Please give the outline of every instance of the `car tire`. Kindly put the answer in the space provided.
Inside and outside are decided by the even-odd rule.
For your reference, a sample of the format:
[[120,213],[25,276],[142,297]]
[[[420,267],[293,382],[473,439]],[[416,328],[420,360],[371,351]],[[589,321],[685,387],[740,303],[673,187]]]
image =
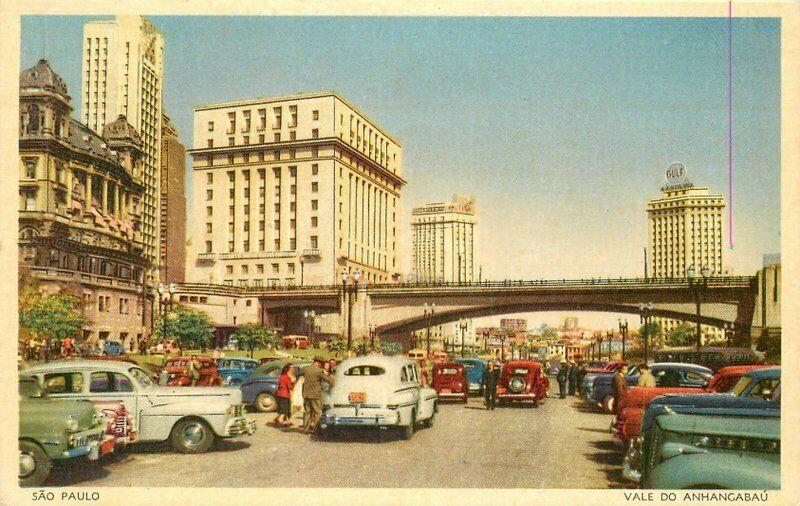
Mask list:
[[430,417],[426,420],[425,419],[424,425],[426,428],[430,428],[434,426],[437,409],[436,405],[434,405],[432,413]]
[[409,440],[413,435],[415,429],[416,421],[416,413],[412,410],[410,423],[408,425],[400,427],[400,433],[401,439],[405,440]]
[[613,413],[614,411],[614,399],[612,395],[608,395],[603,399],[602,406],[604,412],[609,413]]
[[204,453],[211,449],[215,441],[216,437],[213,431],[206,422],[195,418],[180,420],[173,428],[170,437],[170,441],[173,448],[180,453],[191,454],[195,454]]
[[277,400],[273,395],[266,392],[262,392],[257,396],[255,400],[254,405],[257,410],[261,412],[267,413],[276,411],[277,407]]
[[19,485],[23,487],[31,487],[40,486],[49,476],[52,465],[52,461],[43,449],[37,444],[31,441],[19,441],[19,456],[20,460],[19,477]]

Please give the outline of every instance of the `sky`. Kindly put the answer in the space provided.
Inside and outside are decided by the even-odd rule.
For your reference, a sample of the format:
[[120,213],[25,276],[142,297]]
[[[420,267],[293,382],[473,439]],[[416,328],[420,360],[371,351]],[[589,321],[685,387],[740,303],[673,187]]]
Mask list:
[[[402,142],[404,165],[403,222],[405,267],[410,270],[410,208],[451,198],[455,194],[475,195],[478,212],[476,259],[485,279],[612,277],[641,275],[647,234],[646,201],[659,195],[666,167],[675,160],[685,163],[689,180],[724,195],[733,213],[733,249],[726,250],[726,263],[732,274],[751,275],[761,266],[762,254],[780,251],[780,20],[771,19],[734,19],[732,32],[733,146],[733,193],[728,191],[728,19],[716,18],[439,18],[323,17],[195,17],[149,17],[165,35],[164,104],[188,149],[192,141],[192,107],[208,103],[318,91],[338,91]],[[67,84],[71,96],[79,98],[82,25],[96,16],[25,16],[22,21],[22,68],[28,68],[44,55]],[[580,314],[583,322],[611,325],[617,315]],[[564,313],[525,315],[533,322],[559,322]]]

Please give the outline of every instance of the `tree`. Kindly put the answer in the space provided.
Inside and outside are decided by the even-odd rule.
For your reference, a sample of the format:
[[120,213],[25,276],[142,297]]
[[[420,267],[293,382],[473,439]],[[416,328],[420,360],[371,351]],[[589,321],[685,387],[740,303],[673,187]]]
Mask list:
[[648,351],[653,349],[653,337],[660,335],[661,331],[661,328],[659,324],[655,322],[650,322],[639,328],[639,334],[642,339],[642,344],[643,348],[646,341],[648,343],[647,347]]
[[244,345],[249,351],[250,358],[253,358],[253,351],[257,348],[263,348],[268,345],[277,346],[278,340],[274,332],[268,328],[258,323],[248,323],[241,326],[233,333],[231,337],[236,339],[240,346]]
[[156,322],[155,335],[162,339],[176,339],[181,349],[200,349],[208,346],[214,334],[214,330],[211,320],[205,312],[189,307],[178,305],[167,314],[166,322],[162,319]]
[[63,292],[45,295],[41,293],[36,285],[29,285],[20,292],[18,310],[20,335],[40,338],[48,342],[59,341],[76,334],[79,329],[85,325],[87,321],[82,312],[82,303],[81,299],[73,295]]
[[548,327],[542,332],[541,337],[545,340],[553,340],[558,338],[558,333],[554,328]]
[[340,339],[331,342],[328,347],[329,351],[334,354],[338,357],[340,353],[347,351],[347,341]]
[[359,356],[366,355],[372,351],[369,345],[366,341],[360,341],[355,344],[354,348],[354,352]]
[[666,344],[669,346],[688,346],[696,343],[696,331],[694,326],[689,323],[681,323],[666,333]]

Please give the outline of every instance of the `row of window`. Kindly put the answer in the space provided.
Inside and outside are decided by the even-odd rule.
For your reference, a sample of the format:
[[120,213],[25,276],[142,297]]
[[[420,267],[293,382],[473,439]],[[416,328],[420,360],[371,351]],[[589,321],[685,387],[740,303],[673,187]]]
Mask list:
[[[309,237],[309,245],[310,249],[319,249],[319,241],[318,236],[313,235]],[[213,241],[208,239],[205,243],[205,253],[214,253]],[[259,251],[263,252],[267,251],[265,238],[258,241],[258,249],[254,251]],[[242,251],[247,252],[251,252],[251,244],[250,240],[244,240],[242,244]],[[280,238],[276,238],[273,243],[274,248],[269,251],[281,251],[281,242]],[[289,251],[294,251],[297,249],[296,238],[290,238],[289,245]],[[237,251],[235,247],[235,241],[231,240],[228,243],[228,252],[231,253]]]
[[[272,107],[271,123],[272,129],[279,129],[283,128],[283,106]],[[289,128],[296,128],[298,124],[298,110],[297,105],[288,105],[288,111],[289,115],[288,122],[285,126]],[[241,132],[250,132],[252,128],[252,110],[241,111],[242,123]],[[262,131],[267,128],[267,108],[259,108],[256,112],[258,119],[257,130]],[[228,123],[227,134],[233,134],[237,133],[237,122],[238,116],[235,110],[227,114]],[[311,121],[319,121],[319,110],[311,110]],[[215,129],[215,125],[214,121],[208,121],[208,131],[212,133]]]
[[[265,264],[254,264],[255,270],[253,271],[257,274],[265,274]],[[249,274],[251,270],[249,264],[242,264],[240,267],[240,273],[244,275]],[[279,263],[271,263],[271,274],[279,274],[281,271]],[[295,274],[295,263],[291,262],[285,265],[288,273],[289,274]],[[226,274],[234,274],[234,265],[226,265]]]

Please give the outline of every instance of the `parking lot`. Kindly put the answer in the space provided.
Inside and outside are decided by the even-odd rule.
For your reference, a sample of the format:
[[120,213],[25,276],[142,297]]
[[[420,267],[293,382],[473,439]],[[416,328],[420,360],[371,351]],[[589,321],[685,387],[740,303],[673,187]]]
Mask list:
[[576,398],[562,400],[550,397],[539,408],[521,405],[485,411],[481,399],[472,398],[468,404],[446,404],[441,406],[434,427],[420,430],[407,442],[391,434],[356,432],[325,442],[303,434],[297,429],[280,429],[266,425],[276,415],[250,413],[259,422],[256,435],[219,442],[215,450],[201,455],[176,454],[166,445],[135,445],[125,452],[95,464],[56,468],[47,484],[76,486],[205,487],[408,487],[457,488],[610,488],[633,487],[620,479],[622,450],[614,446],[608,432],[612,416],[594,412]]

